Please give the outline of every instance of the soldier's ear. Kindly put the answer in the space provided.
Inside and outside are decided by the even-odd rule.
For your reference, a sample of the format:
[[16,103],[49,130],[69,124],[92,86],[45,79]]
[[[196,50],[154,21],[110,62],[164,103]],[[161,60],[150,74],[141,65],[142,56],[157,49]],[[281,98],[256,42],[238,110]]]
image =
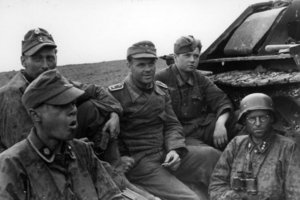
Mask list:
[[33,122],[40,122],[41,120],[41,118],[39,112],[35,109],[31,108],[27,110],[29,111],[28,112]]
[[178,55],[176,54],[175,53],[173,57],[174,59],[174,63],[176,64],[177,63]]
[[26,56],[22,55],[20,58],[22,66],[25,68],[26,68]]
[[128,68],[130,69],[131,67],[131,62],[130,61],[126,61],[128,62],[126,63]]

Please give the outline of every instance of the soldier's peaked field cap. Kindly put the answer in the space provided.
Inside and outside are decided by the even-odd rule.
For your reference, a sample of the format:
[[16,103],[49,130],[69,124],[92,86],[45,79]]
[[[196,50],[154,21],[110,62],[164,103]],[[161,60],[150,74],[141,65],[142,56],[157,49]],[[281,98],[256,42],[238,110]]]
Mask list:
[[155,45],[150,41],[141,41],[139,42],[134,44],[130,47],[128,48],[127,53],[127,59],[130,55],[133,58],[157,58]]
[[176,40],[176,41],[174,45],[174,53],[177,54],[181,54],[194,51],[197,47],[198,47],[201,52],[202,45],[200,41],[201,40],[196,39],[191,35],[187,35],[189,36],[183,36]]
[[36,108],[42,104],[59,105],[64,105],[72,102],[76,100],[80,96],[85,93],[84,91],[74,87],[72,84],[55,69],[54,70],[50,70],[43,73],[36,78],[26,89],[22,97],[23,104],[27,109],[32,108]]
[[22,42],[22,54],[27,55],[25,56],[30,56],[34,54],[43,47],[48,46],[55,48],[57,47],[52,36],[44,29],[40,28],[38,28],[30,30],[25,34],[24,39]]

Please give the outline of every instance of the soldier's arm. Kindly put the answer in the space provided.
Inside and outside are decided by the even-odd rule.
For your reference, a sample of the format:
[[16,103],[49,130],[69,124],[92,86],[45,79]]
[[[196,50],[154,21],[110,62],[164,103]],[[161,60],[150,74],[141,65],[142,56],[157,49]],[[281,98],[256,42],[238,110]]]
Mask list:
[[29,188],[29,182],[26,177],[26,173],[22,171],[23,167],[19,166],[17,162],[16,162],[12,159],[6,158],[2,155],[0,158],[0,186],[1,184],[0,191],[0,199],[3,200],[25,200],[29,199],[30,194],[29,193],[30,189]]
[[298,199],[300,195],[300,149],[295,145],[292,146],[286,150],[286,154],[285,155],[286,161],[284,164],[283,169],[286,169],[285,177],[284,179],[285,199],[288,200]]
[[96,105],[101,109],[105,111],[110,113],[114,112],[120,115],[122,114],[123,110],[119,102],[103,87],[97,85],[89,84],[85,84],[77,82],[70,81],[74,86],[85,91],[85,94],[81,96],[78,100],[80,103],[80,101],[84,101],[92,98],[92,99],[96,100]]
[[[122,179],[115,173],[113,171],[109,164],[98,159],[94,152],[93,151],[91,146],[87,145],[86,152],[85,161],[87,162],[87,166],[88,168],[94,183],[94,186],[97,192],[99,200],[100,199],[107,199],[120,200],[124,200],[126,199],[122,197],[120,189],[121,190],[123,188],[119,187],[123,185]],[[121,180],[120,182],[117,181]]]
[[171,103],[171,99],[169,94],[170,93],[166,92],[165,99],[165,110],[162,114],[161,119],[162,118],[164,122],[164,126],[165,146],[167,151],[176,150],[182,157],[186,152],[185,143],[185,139],[183,135],[183,129],[173,110]]
[[21,102],[21,98],[22,94],[19,89],[14,88],[6,91],[4,87],[0,89],[0,114],[1,112],[0,121],[0,153],[8,148],[12,146],[16,143],[27,137],[28,134],[33,125],[30,117],[29,117],[25,108]]
[[155,200],[156,198],[156,197],[149,193],[137,187],[128,181],[128,180],[124,174],[117,171],[108,163],[106,162],[100,161],[104,167],[105,169],[122,192],[124,193],[124,191],[130,192],[133,199],[151,200]]
[[238,193],[231,189],[230,182],[230,177],[232,168],[232,164],[234,159],[235,139],[233,139],[227,146],[216,165],[214,170],[211,176],[209,188],[210,199],[213,200],[223,200],[238,199],[240,198]]
[[201,76],[201,82],[203,82],[203,85],[205,93],[206,101],[217,116],[218,117],[224,113],[226,112],[230,112],[233,110],[233,106],[230,100],[227,95],[210,80],[207,77]]

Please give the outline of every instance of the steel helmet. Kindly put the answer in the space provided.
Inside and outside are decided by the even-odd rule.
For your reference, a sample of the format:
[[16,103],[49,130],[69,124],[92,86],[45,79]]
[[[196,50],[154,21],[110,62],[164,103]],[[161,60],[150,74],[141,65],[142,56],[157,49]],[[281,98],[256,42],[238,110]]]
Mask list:
[[262,93],[252,93],[243,98],[240,103],[240,112],[238,117],[238,121],[241,122],[247,112],[255,110],[268,110],[273,112],[271,113],[274,113],[273,102],[271,98],[267,95]]

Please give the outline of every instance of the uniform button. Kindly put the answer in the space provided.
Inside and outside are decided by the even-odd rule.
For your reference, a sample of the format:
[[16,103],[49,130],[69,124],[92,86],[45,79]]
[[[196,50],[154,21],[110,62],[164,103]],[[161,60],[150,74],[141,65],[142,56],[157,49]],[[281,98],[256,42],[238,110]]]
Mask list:
[[43,153],[48,156],[48,154],[49,156],[51,152],[50,151],[48,148],[43,148]]

